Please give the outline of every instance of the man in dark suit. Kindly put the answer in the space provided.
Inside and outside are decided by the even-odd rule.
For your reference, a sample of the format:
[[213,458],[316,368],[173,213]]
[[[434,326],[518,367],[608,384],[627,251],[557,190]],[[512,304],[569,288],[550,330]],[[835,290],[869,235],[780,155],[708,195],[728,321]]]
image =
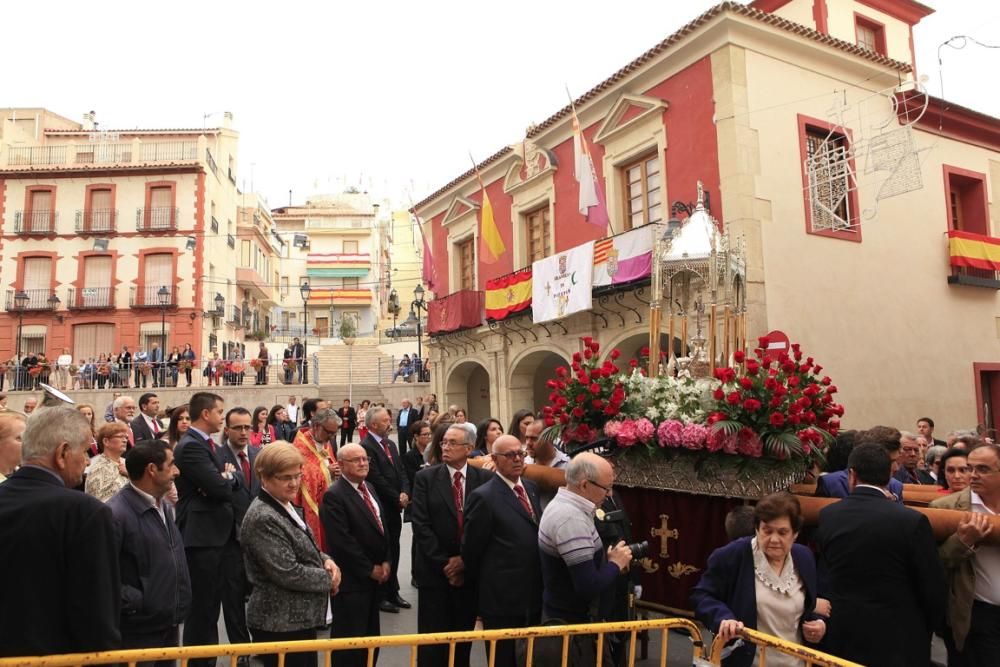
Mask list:
[[927,667],[930,663],[931,632],[938,627],[946,609],[946,581],[928,519],[915,511],[888,501],[885,487],[889,481],[891,462],[888,453],[879,444],[862,442],[850,454],[848,465],[850,496],[821,510],[816,540],[820,554],[821,586],[825,588],[834,611],[826,637],[827,650],[837,656],[863,664],[884,667]]
[[0,560],[7,575],[0,596],[0,656],[29,656],[110,650],[119,648],[120,588],[119,560],[114,537],[114,526],[111,508],[92,497],[73,489],[80,484],[87,461],[86,450],[92,438],[89,421],[71,406],[57,406],[45,409],[44,416],[30,419],[22,436],[22,467],[0,485]]
[[[163,496],[170,491],[178,471],[173,460],[173,452],[165,441],[156,439],[138,440],[125,461],[130,483],[107,502],[114,515],[121,568],[123,606],[121,620],[122,648],[154,648],[179,646],[178,626],[187,618],[191,603],[191,587],[181,535],[175,523],[173,505],[162,502]],[[172,659],[153,662],[154,667],[170,667],[176,663]]]
[[[373,486],[365,481],[369,473],[369,454],[361,445],[348,444],[338,453],[343,475],[325,492],[320,510],[320,517],[330,548],[330,554],[341,569],[342,576],[339,591],[333,598],[333,619],[330,638],[376,636],[380,635],[378,587],[389,579],[391,566],[388,533],[384,522],[385,513]],[[333,664],[339,667],[363,667],[366,663],[366,650],[333,652]]]
[[[864,441],[877,443],[885,449],[890,459],[893,474],[895,473],[900,455],[900,431],[892,427],[876,426],[867,431],[846,433],[840,433],[834,446],[837,450],[835,456],[840,457],[844,467],[856,442]],[[846,498],[850,493],[848,482],[848,471],[844,468],[818,477],[815,496],[822,497]],[[897,503],[903,504],[903,485],[898,479],[890,478],[887,488]],[[829,462],[834,462],[832,457]]]
[[405,454],[410,444],[412,438],[411,433],[410,426],[420,419],[419,412],[411,407],[411,402],[407,399],[403,399],[395,421],[397,429],[399,441],[398,445],[401,454]]
[[[542,603],[542,581],[538,542],[538,522],[541,512],[538,490],[533,483],[522,478],[526,453],[517,437],[505,435],[494,440],[492,457],[497,473],[468,496],[465,515],[462,554],[466,577],[478,587],[478,609],[485,629],[528,627],[539,623]],[[515,663],[514,641],[506,640],[497,643],[495,666],[500,667],[513,667]]]
[[383,510],[386,537],[389,542],[391,554],[391,572],[387,581],[382,585],[380,593],[380,610],[397,614],[400,608],[411,609],[411,604],[399,596],[398,570],[400,549],[399,543],[402,525],[400,512],[408,505],[410,488],[400,454],[395,443],[388,439],[390,416],[385,408],[377,407],[368,409],[365,416],[368,434],[362,445],[371,461],[367,477],[368,481],[375,489]]
[[156,439],[166,435],[166,431],[157,416],[160,409],[160,403],[156,393],[144,393],[139,400],[139,408],[140,414],[131,421],[130,425],[135,441]]
[[305,361],[305,349],[299,338],[293,338],[292,353],[292,357],[295,361],[298,373],[298,384],[304,384],[303,372]]
[[[189,406],[192,423],[175,450],[175,461],[180,473],[176,481],[179,498],[177,506],[177,522],[184,541],[193,597],[192,609],[184,628],[183,645],[212,645],[218,642],[217,624],[220,613],[227,564],[224,556],[233,553],[236,536],[233,502],[234,493],[239,489],[241,477],[232,463],[224,463],[221,448],[211,440],[211,435],[220,431],[224,421],[224,401],[219,395],[200,391],[192,396]],[[205,667],[215,664],[215,658],[189,661]]]
[[228,411],[223,432],[224,446],[220,447],[224,463],[232,465],[240,481],[239,488],[233,491],[232,501],[236,539],[227,543],[224,557],[225,567],[222,600],[223,615],[230,644],[251,642],[246,620],[246,601],[249,593],[240,541],[240,527],[251,502],[260,492],[260,481],[254,470],[255,460],[259,449],[249,445],[252,420],[252,414],[245,408],[235,407]]
[[904,484],[923,484],[936,485],[936,482],[927,471],[919,468],[922,461],[922,453],[921,444],[914,433],[903,432],[900,441],[901,445],[899,461],[900,465],[893,478]]
[[[492,476],[490,472],[466,464],[474,444],[464,428],[452,427],[447,430],[441,443],[442,464],[423,469],[416,474],[411,508],[414,548],[413,574],[418,587],[418,633],[472,630],[475,626],[476,608],[476,589],[472,581],[466,582],[461,552],[465,499]],[[448,645],[429,645],[418,647],[418,659],[421,667],[446,667],[448,663]],[[456,644],[455,667],[468,667],[471,643]]]
[[948,446],[945,441],[938,439],[933,436],[935,425],[933,420],[929,417],[921,417],[917,422],[917,434],[926,438],[928,442],[931,446]]
[[340,446],[341,448],[352,441],[354,431],[357,427],[357,416],[355,408],[352,407],[349,399],[344,399],[342,408],[337,411],[341,419]]

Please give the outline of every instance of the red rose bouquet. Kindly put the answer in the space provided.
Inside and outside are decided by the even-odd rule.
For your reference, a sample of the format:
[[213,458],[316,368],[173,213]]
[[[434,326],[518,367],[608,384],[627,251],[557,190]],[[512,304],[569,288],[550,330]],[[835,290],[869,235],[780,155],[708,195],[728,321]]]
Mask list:
[[603,428],[609,420],[619,415],[626,398],[625,389],[619,380],[621,371],[614,362],[621,356],[618,350],[612,350],[605,361],[599,362],[600,345],[589,336],[582,338],[583,350],[574,354],[570,368],[561,366],[556,369],[556,378],[548,380],[547,385],[551,391],[549,398],[550,404],[543,408],[547,437],[560,436],[564,443],[589,443],[601,437]]
[[810,357],[804,359],[799,344],[791,345],[791,355],[783,352],[775,358],[767,357],[768,337],[762,337],[751,358],[738,350],[734,356],[735,366],[716,369],[714,377],[722,383],[714,392],[715,405],[706,422],[713,427],[706,441],[706,450],[755,457],[762,457],[782,460],[822,458],[820,445],[831,440],[839,430],[839,418],[844,412],[843,406],[835,402],[833,396],[838,390],[829,377],[821,376],[822,368]]

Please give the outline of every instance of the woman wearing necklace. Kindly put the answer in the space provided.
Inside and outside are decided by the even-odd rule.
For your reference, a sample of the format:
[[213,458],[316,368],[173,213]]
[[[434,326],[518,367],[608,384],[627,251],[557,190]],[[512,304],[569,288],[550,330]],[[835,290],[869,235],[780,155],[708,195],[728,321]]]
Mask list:
[[97,440],[103,452],[92,459],[86,478],[85,491],[105,503],[128,483],[128,479],[123,456],[128,444],[127,427],[123,422],[109,422],[102,425],[97,431]]
[[[714,551],[709,558],[707,568],[690,595],[696,617],[725,642],[738,638],[743,628],[754,629],[796,643],[816,644],[822,640],[826,630],[826,623],[817,612],[817,582],[815,561],[808,547],[794,543],[802,524],[799,501],[787,493],[776,493],[761,499],[754,509],[755,536],[738,539]],[[735,646],[723,662],[724,667],[749,667],[753,662],[756,647],[748,642]],[[803,665],[801,660],[771,651],[767,655],[768,666],[789,667]],[[820,601],[825,612],[829,613],[827,601]]]

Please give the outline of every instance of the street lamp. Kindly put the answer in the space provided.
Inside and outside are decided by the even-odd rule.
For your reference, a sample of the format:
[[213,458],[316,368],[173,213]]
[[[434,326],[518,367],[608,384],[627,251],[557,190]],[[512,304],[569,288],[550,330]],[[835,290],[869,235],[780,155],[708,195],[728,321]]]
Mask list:
[[411,308],[408,319],[415,319],[417,336],[418,348],[416,369],[418,375],[417,380],[422,382],[423,374],[422,341],[421,318],[420,311],[427,312],[427,307],[425,300],[425,291],[422,284],[418,284],[414,291],[414,300],[411,304]]
[[300,287],[300,291],[303,301],[303,357],[300,361],[300,384],[305,384],[308,380],[308,363],[307,347],[308,343],[307,314],[307,307],[311,289],[307,280]]
[[14,298],[15,308],[18,314],[18,329],[16,349],[17,358],[16,377],[16,388],[20,390],[23,379],[21,376],[22,372],[22,361],[21,359],[22,351],[21,347],[22,339],[23,317],[24,311],[30,299],[26,292],[23,289],[16,292]]
[[161,286],[157,292],[157,296],[161,311],[161,342],[160,357],[158,365],[154,370],[159,381],[160,386],[164,386],[165,377],[163,372],[164,368],[165,352],[167,345],[167,340],[165,336],[165,313],[171,297],[171,291],[165,286]]

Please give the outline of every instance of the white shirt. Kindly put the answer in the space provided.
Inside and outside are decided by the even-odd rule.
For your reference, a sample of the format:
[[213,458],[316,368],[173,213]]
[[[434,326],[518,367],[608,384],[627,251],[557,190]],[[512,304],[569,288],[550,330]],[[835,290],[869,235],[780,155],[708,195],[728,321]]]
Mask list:
[[143,412],[143,417],[147,424],[151,433],[155,437],[162,433],[164,429],[154,418],[150,417]]
[[295,425],[298,421],[299,406],[294,404],[288,404],[286,407],[286,411],[291,422]]
[[68,369],[72,363],[73,357],[69,354],[63,354],[59,355],[56,362],[58,367]]
[[454,487],[454,477],[456,472],[461,473],[461,478],[462,496],[463,500],[467,500],[466,493],[466,488],[468,464],[466,462],[460,469],[456,469],[448,465],[447,468],[450,484]]
[[[369,490],[368,494],[371,499],[371,504],[373,508],[374,506],[375,514],[378,516],[380,523],[382,522],[381,513],[379,505],[374,498],[374,494]],[[348,480],[352,487],[354,487],[364,502],[365,494],[360,490],[360,485]]]
[[[982,544],[976,547],[975,555],[972,561],[975,575],[975,599],[994,605],[1000,605],[1000,547]],[[980,497],[975,491],[971,491],[971,512],[994,516],[998,515],[988,508]]]

